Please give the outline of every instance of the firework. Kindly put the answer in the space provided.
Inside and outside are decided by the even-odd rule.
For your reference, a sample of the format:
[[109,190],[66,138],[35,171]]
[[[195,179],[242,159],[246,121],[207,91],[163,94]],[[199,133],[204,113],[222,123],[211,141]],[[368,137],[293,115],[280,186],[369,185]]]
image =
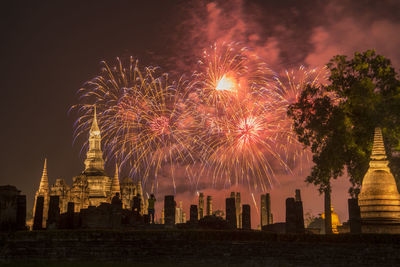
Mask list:
[[240,184],[247,183],[249,187],[255,189],[259,187],[264,190],[272,186],[274,178],[274,168],[278,165],[283,168],[287,168],[286,164],[274,150],[276,139],[277,125],[278,121],[274,119],[271,114],[264,114],[265,110],[251,105],[248,103],[233,102],[229,112],[215,115],[209,117],[202,129],[201,136],[203,147],[201,151],[208,168],[213,179],[213,184],[221,182],[228,186],[235,184]]
[[259,187],[264,191],[271,187],[276,181],[274,177],[276,171],[290,172],[303,157],[308,155],[293,133],[291,120],[287,115],[287,107],[296,101],[306,85],[316,85],[326,74],[325,70],[308,70],[302,66],[296,70],[286,71],[284,77],[280,77],[270,70],[258,59],[253,58],[246,48],[235,49],[236,46],[229,45],[224,49],[213,46],[211,52],[205,52],[201,64],[207,68],[196,76],[204,80],[200,83],[200,98],[206,99],[198,107],[197,111],[203,118],[201,138],[203,146],[202,154],[207,167],[211,170],[214,184],[220,180],[224,181],[227,186],[240,183],[247,183],[250,187],[255,189]]
[[[308,69],[303,66],[300,66],[298,69],[286,70],[283,77],[276,76],[275,79],[276,83],[273,91],[277,93],[278,101],[283,102],[282,106],[286,107],[296,102],[300,96],[301,93],[304,88],[309,85],[311,86],[315,86],[323,84],[327,81],[327,77],[328,73],[326,68],[316,69],[318,68]],[[271,82],[266,85],[271,87]]]
[[141,71],[137,62],[131,57],[126,67],[119,58],[115,67],[110,67],[107,63],[103,62],[104,67],[100,75],[89,81],[85,85],[79,92],[83,104],[76,105],[81,115],[75,126],[76,137],[88,131],[91,122],[93,105],[97,106],[99,124],[101,128],[104,149],[107,153],[107,159],[119,162],[122,168],[129,169],[131,175],[139,175],[145,183],[148,177],[157,177],[162,170],[163,166],[171,166],[169,176],[173,176],[173,168],[176,164],[190,161],[191,155],[189,149],[191,125],[189,114],[185,105],[182,82],[169,83],[167,74],[157,75],[157,68],[148,67]]
[[199,123],[199,149],[204,168],[211,173],[213,184],[222,181],[228,186],[240,183],[248,183],[251,188],[259,187],[265,190],[273,185],[275,167],[288,169],[286,164],[273,149],[276,141],[276,134],[280,119],[276,114],[270,101],[278,101],[271,97],[272,93],[265,93],[274,86],[265,86],[270,83],[274,83],[274,72],[269,69],[265,63],[247,48],[235,43],[214,45],[203,53],[203,57],[199,62],[200,70],[195,73],[192,88],[197,88],[198,97],[199,101],[194,112]]
[[224,109],[230,101],[234,101],[245,98],[258,91],[267,81],[272,81],[274,74],[261,59],[248,48],[236,43],[223,44],[219,45],[215,44],[203,52],[203,56],[199,62],[199,70],[195,73],[192,87],[199,88],[201,94],[201,98],[207,105],[216,106],[222,106]]
[[317,86],[326,82],[328,73],[326,68],[316,69],[318,68],[308,69],[302,65],[299,68],[285,71],[283,76],[275,76],[275,83],[266,83],[266,88],[269,89],[264,91],[268,93],[268,98],[276,115],[281,118],[279,128],[281,129],[278,135],[277,147],[275,149],[288,164],[292,167],[298,165],[302,166],[304,164],[299,164],[304,158],[307,162],[309,159],[309,151],[305,149],[303,145],[298,142],[297,137],[292,128],[292,120],[287,115],[288,106],[297,102],[303,89],[307,86]]
[[174,171],[178,167],[184,167],[185,173],[191,184],[198,184],[201,176],[210,175],[213,185],[220,182],[227,185],[248,183],[250,190],[259,188],[264,192],[275,183],[275,173],[282,170],[289,172],[304,155],[304,149],[298,142],[291,128],[291,122],[286,113],[289,105],[296,102],[303,88],[308,85],[316,85],[326,74],[325,70],[307,70],[303,66],[296,70],[286,71],[284,76],[280,77],[270,70],[265,63],[248,49],[237,44],[224,44],[220,46],[215,45],[205,52],[192,81],[188,84],[182,81],[170,82],[167,74],[158,74],[158,68],[147,67],[140,70],[137,61],[132,58],[125,64],[118,58],[116,66],[111,67],[104,61],[101,74],[88,82],[79,92],[82,104],[77,105],[80,116],[75,125],[75,137],[86,133],[90,127],[92,119],[92,107],[96,104],[103,140],[103,145],[107,155],[106,160],[114,160],[119,162],[121,168],[129,170],[130,174],[140,176],[144,184],[149,177],[157,179],[153,185],[158,186],[157,178],[159,175],[172,177],[172,183],[175,189]]

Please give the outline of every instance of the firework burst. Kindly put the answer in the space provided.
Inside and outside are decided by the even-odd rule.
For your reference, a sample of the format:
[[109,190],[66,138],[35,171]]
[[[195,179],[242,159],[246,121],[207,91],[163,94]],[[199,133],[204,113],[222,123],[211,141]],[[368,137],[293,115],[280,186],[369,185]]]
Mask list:
[[155,178],[155,183],[160,174],[171,177],[175,189],[174,173],[176,168],[184,167],[187,179],[197,186],[199,177],[211,176],[213,185],[220,182],[227,186],[247,183],[250,190],[259,188],[264,192],[276,182],[274,178],[277,171],[291,172],[291,167],[295,166],[298,160],[304,157],[304,149],[298,142],[291,128],[291,122],[286,113],[289,105],[296,102],[303,88],[308,85],[315,85],[325,78],[326,70],[308,70],[302,66],[296,70],[288,71],[280,78],[248,48],[232,43],[219,46],[215,45],[205,51],[191,82],[187,83],[182,81],[170,82],[167,74],[158,74],[158,68],[147,67],[140,70],[137,61],[132,58],[125,64],[118,58],[116,66],[111,67],[104,61],[101,74],[88,82],[79,92],[82,104],[75,106],[80,116],[75,125],[75,137],[86,133],[90,127],[92,119],[92,107],[96,104],[103,140],[103,146],[107,154],[106,160],[114,160],[120,163],[120,167],[129,170],[131,175],[138,175],[144,183],[149,178]]
[[170,83],[166,74],[157,75],[157,68],[148,67],[141,71],[137,62],[131,57],[126,67],[119,58],[115,67],[110,67],[107,63],[103,62],[104,67],[100,75],[89,81],[85,85],[79,92],[83,104],[76,105],[81,115],[75,125],[75,131],[76,137],[88,131],[92,116],[92,106],[96,105],[98,112],[99,123],[103,137],[103,144],[109,161],[113,159],[120,163],[122,167],[129,169],[131,175],[138,175],[145,182],[150,177],[157,177],[163,166],[168,165],[171,171],[168,175],[174,177],[173,172],[175,164],[186,163],[192,159],[189,147],[192,127],[191,120],[184,101],[183,81]]
[[203,118],[204,125],[198,128],[204,129],[201,135],[204,161],[212,171],[213,183],[217,182],[221,179],[229,186],[233,184],[245,183],[254,188],[260,187],[264,191],[275,183],[274,177],[277,170],[288,172],[307,154],[292,131],[291,122],[287,115],[287,109],[290,104],[296,102],[303,88],[308,85],[316,85],[326,74],[326,70],[308,70],[302,66],[296,70],[286,71],[283,77],[276,75],[261,62],[259,58],[253,57],[247,48],[237,49],[237,45],[229,44],[222,49],[214,45],[210,52],[205,51],[201,66],[206,66],[202,73],[198,73],[196,77],[201,79],[200,86],[200,99],[206,99],[198,105],[197,111]]
[[248,97],[251,94],[259,91],[266,82],[272,81],[274,74],[261,59],[248,48],[241,46],[237,43],[223,43],[220,45],[215,44],[203,52],[203,56],[199,62],[199,71],[195,72],[192,87],[200,89],[201,97],[205,104],[213,106],[221,106],[225,108],[229,102]]
[[249,103],[233,102],[229,110],[221,114],[209,116],[203,127],[201,133],[203,158],[206,163],[212,177],[213,184],[221,182],[228,186],[246,183],[250,188],[266,190],[274,184],[274,169],[279,165],[280,167],[287,168],[286,163],[282,161],[279,154],[274,151],[275,146],[278,120],[270,114],[264,114],[265,110]]
[[280,130],[277,136],[277,141],[275,150],[280,152],[281,156],[289,166],[304,165],[300,163],[304,159],[309,162],[309,151],[304,149],[303,145],[298,142],[297,137],[292,128],[292,121],[287,115],[287,111],[289,106],[297,101],[303,89],[307,86],[314,86],[324,84],[327,80],[328,73],[326,68],[316,69],[318,68],[308,69],[302,65],[299,68],[285,71],[283,76],[275,76],[275,83],[266,83],[265,87],[266,89],[268,102],[271,103],[272,107],[276,116],[281,118],[279,128]]
[[270,97],[274,94],[268,91],[273,89],[275,73],[268,68],[266,64],[249,49],[234,43],[215,45],[208,50],[204,51],[203,56],[199,63],[200,71],[196,72],[192,88],[197,89],[199,101],[195,111],[199,121],[201,152],[201,157],[207,170],[211,172],[212,179],[214,184],[222,180],[227,186],[240,183],[246,183],[253,188],[261,187],[264,191],[274,183],[274,171],[276,167],[287,169],[287,165],[274,150],[281,118],[275,110],[277,99]]

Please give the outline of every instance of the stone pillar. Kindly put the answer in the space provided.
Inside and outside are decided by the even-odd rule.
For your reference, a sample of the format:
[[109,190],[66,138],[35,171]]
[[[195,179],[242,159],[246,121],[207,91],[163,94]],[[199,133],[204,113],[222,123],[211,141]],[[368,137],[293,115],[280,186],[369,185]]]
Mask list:
[[16,223],[16,229],[19,230],[26,230],[26,196],[24,195],[17,195],[17,200],[16,198],[17,204]]
[[295,199],[293,198],[287,198],[286,201],[286,226],[285,224],[286,233],[295,233],[296,231],[296,214]]
[[304,223],[303,207],[300,195],[300,190],[296,190],[295,206],[296,214],[296,233],[304,233],[305,230]]
[[117,193],[112,197],[111,204],[114,210],[115,209],[122,210],[122,201],[121,201],[119,193]]
[[74,229],[74,213],[75,203],[73,202],[68,202],[67,212],[66,219],[66,229]]
[[272,216],[271,205],[270,193],[267,193],[265,197],[266,199],[266,205],[267,221],[267,225],[272,224],[273,224],[273,220]]
[[175,212],[176,204],[173,195],[167,195],[166,197],[165,195],[164,205],[165,221],[165,225],[169,225],[171,226],[175,224]]
[[304,224],[303,207],[303,202],[299,201],[295,201],[294,206],[295,204],[296,214],[296,233],[304,233]]
[[[112,199],[111,204],[111,227],[114,229],[119,228],[121,227],[122,219],[122,202],[120,198],[119,199],[119,194],[118,191]],[[146,219],[145,222],[146,224]]]
[[236,204],[235,202],[236,210],[237,222],[237,226],[240,230],[242,227],[242,220],[241,201],[241,197],[240,192],[237,192],[236,195],[236,200],[235,198]]
[[242,229],[247,230],[251,230],[251,220],[250,205],[244,204],[242,207]]
[[17,219],[18,215],[18,205],[17,200],[18,202],[19,190],[14,186],[6,185],[4,186],[0,186],[0,231],[5,230],[9,231],[10,230],[16,230],[18,221]]
[[296,189],[295,192],[295,201],[301,201],[301,196],[300,189]]
[[268,224],[267,221],[267,216],[266,199],[266,195],[262,194],[261,193],[261,197],[260,214],[261,218],[260,223],[260,227],[262,230],[262,227]]
[[133,214],[136,218],[140,216],[141,210],[141,198],[138,194],[137,196],[134,196],[133,199],[132,210]]
[[198,218],[199,220],[203,218],[204,216],[204,195],[205,194],[201,193],[199,195],[199,204],[198,208],[199,208],[198,210],[199,214]]
[[35,230],[42,230],[43,228],[43,217],[44,201],[44,197],[42,196],[38,196],[36,199],[36,205],[35,209],[34,220],[32,229]]
[[179,206],[180,207],[176,207],[175,210],[175,224],[182,223],[182,201],[180,201]]
[[226,201],[226,220],[229,225],[234,229],[238,228],[237,227],[237,221],[236,210],[236,203],[235,198],[227,198]]
[[183,208],[183,203],[181,200],[179,203],[179,221],[180,223],[184,223],[185,222],[183,216],[184,213]]
[[207,216],[211,216],[212,214],[212,196],[207,196]]
[[58,222],[60,214],[59,201],[59,196],[50,196],[49,209],[47,223],[47,229],[57,229],[58,227]]
[[193,223],[197,223],[198,221],[198,212],[197,205],[191,205],[190,208],[190,222]]
[[350,233],[355,234],[360,234],[361,232],[361,225],[360,208],[358,204],[358,199],[356,198],[351,198],[353,199],[348,199],[348,207],[349,217]]
[[304,233],[304,225],[303,208],[300,194],[300,190],[296,190],[296,193],[295,198],[287,198],[286,201],[286,233]]

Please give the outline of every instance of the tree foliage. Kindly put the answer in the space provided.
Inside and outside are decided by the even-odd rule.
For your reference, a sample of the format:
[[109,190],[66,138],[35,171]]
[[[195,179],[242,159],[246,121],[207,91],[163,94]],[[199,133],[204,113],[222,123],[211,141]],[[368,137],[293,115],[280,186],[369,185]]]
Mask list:
[[350,59],[342,55],[334,56],[327,65],[330,74],[328,85],[308,86],[303,90],[297,102],[289,107],[288,113],[293,119],[293,127],[301,143],[311,148],[314,165],[311,172],[306,181],[319,187],[320,193],[330,189],[330,179],[335,179],[340,176],[346,171],[353,186],[350,190],[350,194],[354,195],[358,194],[362,179],[367,169],[372,146],[374,127],[382,127],[387,153],[391,162],[390,166],[396,177],[400,176],[400,162],[395,151],[399,149],[400,131],[400,82],[396,73],[389,60],[382,56],[376,54],[374,50],[369,50],[363,53],[355,53],[354,58]]

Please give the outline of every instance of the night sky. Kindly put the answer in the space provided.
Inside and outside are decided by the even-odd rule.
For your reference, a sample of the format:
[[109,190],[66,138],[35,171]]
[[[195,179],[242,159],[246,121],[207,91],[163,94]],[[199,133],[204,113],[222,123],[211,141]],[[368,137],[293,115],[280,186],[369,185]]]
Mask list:
[[[141,65],[156,65],[173,75],[190,75],[203,49],[217,41],[240,42],[251,47],[278,72],[303,65],[310,67],[322,66],[336,54],[352,55],[356,51],[362,51],[372,48],[391,59],[398,71],[400,64],[400,2],[395,0],[376,1],[215,1],[8,1],[2,4],[0,17],[1,41],[0,87],[2,95],[1,115],[2,141],[0,184],[13,184],[27,196],[28,208],[32,205],[34,194],[39,185],[44,158],[48,157],[48,171],[51,184],[58,178],[63,178],[71,185],[73,177],[83,170],[84,153],[80,153],[82,139],[73,144],[73,124],[77,117],[76,112],[68,113],[70,108],[79,101],[76,92],[85,82],[98,74],[103,60],[113,63],[116,57],[133,56],[140,60]],[[308,166],[303,166],[303,173],[276,177],[282,183],[271,191],[273,210],[276,222],[284,220],[284,199],[293,195],[295,188],[302,188],[305,211],[316,215],[323,211],[323,201],[313,186],[306,187],[304,182]],[[332,198],[334,206],[342,220],[347,219],[347,190],[349,185],[344,176],[334,183]],[[183,181],[180,186],[182,194],[176,197],[188,206],[195,198]],[[223,208],[227,192],[210,191],[215,197],[215,207]],[[108,173],[113,174],[114,162],[107,164]],[[250,197],[246,196],[243,201],[250,202]]]

